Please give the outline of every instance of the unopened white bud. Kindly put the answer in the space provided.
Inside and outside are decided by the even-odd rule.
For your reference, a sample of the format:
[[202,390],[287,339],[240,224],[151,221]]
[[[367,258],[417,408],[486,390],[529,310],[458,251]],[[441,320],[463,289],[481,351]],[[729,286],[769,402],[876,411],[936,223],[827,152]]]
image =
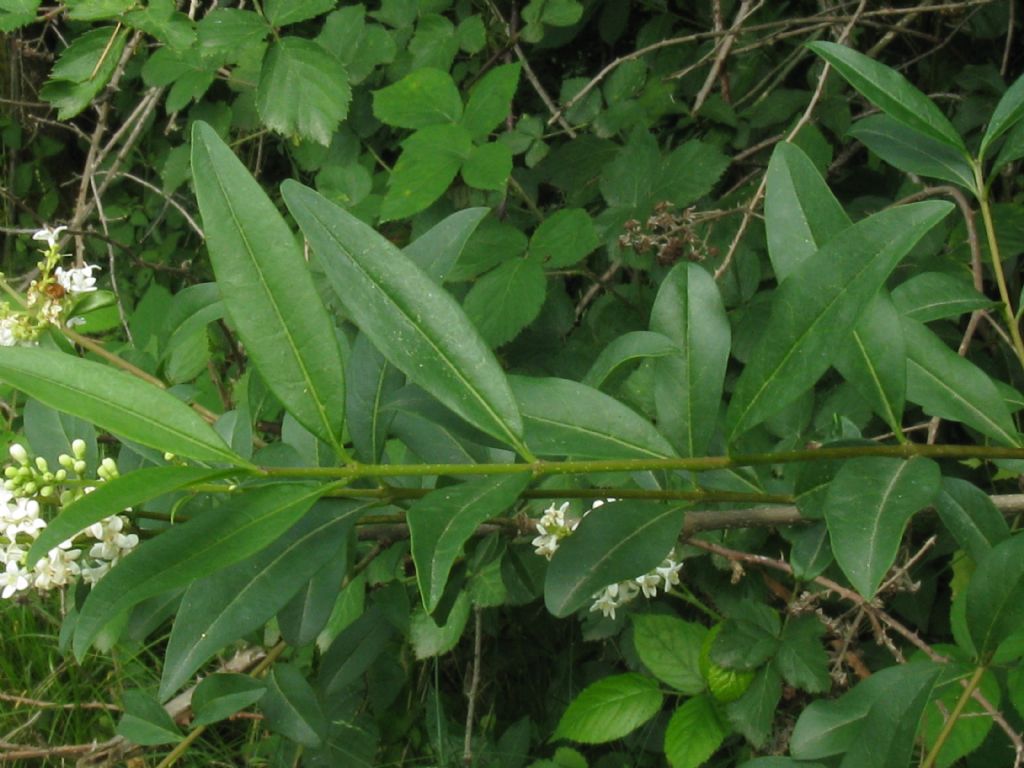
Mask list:
[[64,482],[67,478],[67,471],[64,469],[60,469],[55,473],[53,478],[55,482],[60,483]]
[[84,440],[80,439],[75,439],[71,445],[74,457],[78,459],[85,459],[87,447]]
[[74,458],[68,454],[60,454],[58,457],[58,464],[68,470],[72,469],[74,465]]
[[73,467],[73,471],[78,475],[83,475],[87,468],[87,463],[83,460],[79,460],[74,462]]
[[49,485],[44,485],[41,489],[40,487],[39,495],[43,497],[48,497],[52,495],[54,491],[53,486]]
[[117,477],[119,473],[116,463],[111,458],[107,457],[101,463],[101,469],[105,471],[106,475],[111,478]]
[[38,470],[42,473],[48,472],[48,464],[44,457],[38,455],[35,459],[35,464]]
[[29,460],[26,449],[20,444],[15,443],[10,446],[9,451],[10,456],[21,465],[27,465]]

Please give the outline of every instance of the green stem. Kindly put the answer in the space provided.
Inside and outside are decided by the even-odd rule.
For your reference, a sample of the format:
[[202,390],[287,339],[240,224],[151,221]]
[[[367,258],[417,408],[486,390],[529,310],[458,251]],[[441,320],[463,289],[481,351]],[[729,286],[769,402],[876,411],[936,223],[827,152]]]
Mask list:
[[1024,346],[1016,316],[1006,282],[1002,266],[999,248],[989,202],[989,193],[983,177],[980,163],[974,161],[973,165],[980,208],[985,228],[992,263],[992,267],[996,280],[1008,328],[1018,360],[1024,367]]
[[976,668],[945,722],[933,745],[920,768],[933,768],[941,751],[973,693],[977,689],[986,670],[985,666],[981,665]]

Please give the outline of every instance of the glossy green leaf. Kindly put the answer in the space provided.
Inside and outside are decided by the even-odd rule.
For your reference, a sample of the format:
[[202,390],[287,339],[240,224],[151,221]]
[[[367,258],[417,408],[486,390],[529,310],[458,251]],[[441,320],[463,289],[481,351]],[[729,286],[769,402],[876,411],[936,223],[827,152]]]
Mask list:
[[450,571],[456,560],[462,553],[465,543],[485,520],[499,516],[509,508],[530,483],[529,475],[510,475],[478,479],[456,486],[449,486],[437,489],[414,503],[405,513],[411,539],[411,550],[422,602],[427,611],[432,613],[437,607],[444,593]]
[[476,207],[458,211],[444,219],[404,248],[403,253],[439,284],[443,283],[461,255],[467,243],[481,221],[489,212],[488,208]]
[[572,535],[563,540],[548,566],[544,588],[545,603],[548,610],[557,617],[568,616],[594,599],[594,595],[606,586],[644,574],[658,566],[676,543],[683,521],[683,509],[649,502],[621,500],[605,504],[590,512]]
[[927,323],[935,320],[959,316],[967,312],[982,309],[990,309],[999,305],[976,290],[969,280],[955,277],[946,273],[930,272],[920,272],[902,283],[892,291],[892,300],[900,314],[922,323]]
[[333,323],[318,294],[301,249],[272,202],[226,144],[205,123],[197,122],[193,128],[192,161],[196,192],[205,227],[208,248],[225,305],[246,350],[269,387],[298,422],[340,452],[345,409],[344,369]]
[[302,671],[290,664],[279,663],[274,665],[266,679],[267,690],[260,702],[260,707],[265,717],[266,728],[306,747],[315,748],[320,746],[327,734],[328,722],[317,696]]
[[474,282],[464,301],[464,310],[485,341],[494,348],[514,339],[539,313],[544,302],[547,284],[542,267],[536,262],[526,259],[515,259],[501,265]]
[[509,380],[524,421],[526,442],[532,451],[542,456],[568,456],[591,459],[638,458],[662,458],[674,456],[672,447],[650,423],[627,406],[600,391],[566,379],[510,376]]
[[123,713],[116,729],[116,733],[134,744],[147,746],[174,743],[182,739],[181,732],[167,711],[148,694],[140,690],[127,690],[122,697]]
[[1020,438],[1008,409],[998,390],[986,373],[946,346],[944,342],[922,324],[904,317],[902,323],[907,346],[907,395],[909,400],[920,405],[929,415],[962,422],[1000,443],[1012,446],[1020,445]]
[[919,175],[948,181],[977,194],[973,169],[962,151],[911,128],[890,116],[884,114],[871,116],[857,122],[849,131],[849,135],[860,141],[883,160],[901,170]]
[[599,246],[599,239],[593,223],[586,211],[576,208],[570,208],[557,211],[543,221],[532,234],[529,246],[530,258],[539,261],[546,269],[557,269],[573,266]]
[[381,207],[381,220],[386,221],[408,217],[425,209],[441,197],[455,178],[464,161],[469,157],[473,149],[468,133],[458,125],[444,124],[428,126],[421,129],[402,142],[402,153],[392,169],[387,193]]
[[511,174],[513,161],[511,149],[503,142],[490,142],[473,147],[465,159],[461,169],[461,175],[466,184],[474,189],[500,191],[504,190]]
[[265,683],[248,675],[228,673],[217,673],[204,678],[195,689],[191,702],[194,725],[205,725],[225,719],[256,702],[264,695],[266,688]]
[[122,560],[93,588],[81,609],[76,626],[73,649],[80,659],[106,624],[134,605],[151,596],[185,585],[246,558],[270,544],[302,517],[327,487],[293,484],[279,484],[266,486],[240,494],[220,507],[167,530],[140,545]]
[[457,123],[462,115],[463,109],[462,99],[456,84],[448,73],[434,68],[425,67],[414,70],[400,80],[373,93],[373,112],[378,119],[389,125],[405,128],[417,129],[433,125]]
[[347,544],[347,537],[356,519],[373,503],[322,499],[296,524],[256,555],[192,583],[184,596],[170,635],[158,696],[165,701],[208,659],[225,646],[261,626],[282,608],[303,585]]
[[606,677],[588,686],[572,701],[560,720],[552,739],[564,738],[581,743],[596,744],[609,742],[623,737],[632,732],[652,718],[662,706],[663,697],[655,680],[633,673]]
[[1005,91],[992,114],[979,148],[979,159],[984,159],[990,146],[1001,136],[1019,123],[1024,114],[1024,76],[1021,76]]
[[655,363],[654,397],[659,430],[681,456],[698,456],[705,452],[719,422],[719,412],[726,368],[731,348],[731,330],[719,289],[710,273],[696,264],[684,261],[674,267],[662,282],[651,310],[650,329],[667,337],[680,349],[679,353],[657,359]]
[[977,564],[982,562],[992,549],[1010,536],[1010,529],[1005,518],[988,495],[974,484],[959,478],[943,477],[940,493],[935,500],[935,507],[943,523],[959,544]]
[[95,490],[63,508],[59,514],[43,529],[29,551],[27,561],[33,563],[46,556],[47,552],[91,525],[113,514],[119,514],[129,508],[135,507],[160,496],[182,490],[199,483],[207,483],[237,474],[236,470],[211,470],[199,467],[164,466],[139,469],[98,485]]
[[1002,641],[1024,628],[1024,536],[1014,536],[993,547],[983,560],[977,563],[977,567],[968,585],[966,596],[966,619],[971,638],[980,656],[984,659],[994,652]]
[[500,65],[490,70],[474,84],[470,92],[461,123],[475,140],[480,140],[497,128],[510,113],[510,106],[518,84],[521,67],[519,63]]
[[247,48],[265,39],[272,32],[271,27],[255,11],[221,7],[213,9],[204,15],[197,26],[201,55],[215,59],[234,60]]
[[647,331],[630,331],[615,339],[605,347],[594,361],[581,383],[596,389],[600,388],[617,370],[634,361],[649,358],[658,358],[679,353],[679,348],[672,340],[663,334]]
[[667,725],[664,740],[665,756],[672,768],[697,768],[705,763],[714,754],[731,731],[722,721],[712,698],[706,695],[701,695],[687,700],[675,710]]
[[707,632],[706,627],[670,615],[652,614],[632,614],[633,641],[637,654],[644,665],[654,676],[680,693],[688,695],[696,695],[705,689],[705,682],[700,670],[699,661],[702,643]]
[[355,341],[348,362],[347,387],[347,426],[353,443],[361,459],[369,464],[378,462],[382,454],[389,428],[395,416],[395,412],[382,409],[386,400],[404,384],[404,375],[380,354],[364,334],[360,334]]
[[726,708],[728,719],[733,728],[738,731],[754,746],[760,748],[764,746],[771,734],[782,693],[782,678],[772,665],[767,665],[758,670],[745,693],[737,700],[729,703]]
[[905,527],[914,513],[929,505],[938,492],[941,476],[939,466],[929,459],[915,458],[908,461],[884,457],[866,457],[853,459],[844,463],[830,485],[825,512],[834,555],[840,567],[857,591],[866,598],[871,598],[896,559]]
[[297,37],[283,37],[272,43],[264,59],[257,89],[256,103],[261,119],[267,127],[288,137],[298,137],[311,140],[325,146],[330,145],[333,134],[347,115],[351,94],[346,71],[342,62],[313,41]]
[[38,348],[8,347],[0,350],[0,379],[48,406],[91,422],[121,437],[155,449],[202,461],[226,462],[242,466],[251,466],[230,450],[223,441],[201,417],[173,395],[135,377],[104,365],[51,350]]
[[931,100],[894,69],[842,45],[823,41],[815,41],[807,46],[831,64],[839,74],[866,98],[895,120],[956,150],[966,156],[967,152],[964,142],[952,124]]
[[834,347],[846,338],[896,265],[923,235],[950,212],[953,205],[941,202],[923,202],[882,211],[845,229],[803,262],[775,293],[770,319],[763,333],[758,355],[751,359],[738,380],[728,413],[729,436],[731,440],[780,410],[802,394],[827,370]]
[[353,319],[387,359],[414,381],[476,427],[518,449],[522,448],[522,422],[506,378],[494,357],[455,301],[383,237],[315,192],[293,182],[286,182],[282,189],[286,202],[309,240],[331,286]]

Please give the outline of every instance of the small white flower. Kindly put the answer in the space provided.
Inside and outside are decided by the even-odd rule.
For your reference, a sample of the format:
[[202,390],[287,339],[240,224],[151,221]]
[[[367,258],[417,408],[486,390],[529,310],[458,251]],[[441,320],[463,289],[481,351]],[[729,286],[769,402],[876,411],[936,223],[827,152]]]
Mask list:
[[21,465],[24,466],[28,465],[28,455],[26,449],[20,443],[12,443],[9,449],[9,453],[12,459],[13,459]]
[[39,240],[46,241],[51,249],[55,247],[61,232],[65,231],[68,227],[64,226],[59,226],[52,229],[45,227],[37,231],[33,235],[33,240]]
[[15,333],[15,329],[17,326],[17,319],[13,316],[10,316],[0,319],[0,346],[10,347],[18,345],[18,339]]
[[65,270],[61,267],[57,267],[54,272],[54,276],[60,286],[69,293],[82,293],[95,291],[96,278],[92,276],[92,271],[102,269],[98,266],[86,264],[82,267],[78,267]]
[[125,517],[114,515],[90,526],[87,530],[88,534],[99,541],[88,552],[91,558],[115,562],[124,554],[137,546],[139,540],[137,534],[128,534],[122,533],[126,523]]
[[34,569],[34,588],[44,591],[69,584],[82,570],[76,561],[81,555],[81,551],[77,549],[70,549],[70,542],[64,542],[58,547],[51,549],[47,556],[39,560]]
[[92,585],[99,581],[110,569],[111,564],[107,562],[102,562],[94,567],[88,567],[82,568],[80,572],[83,580],[88,584]]
[[657,596],[657,590],[662,577],[656,572],[651,572],[635,578],[635,581],[638,585],[646,598],[652,598]]
[[591,607],[591,611],[600,611],[607,618],[615,619],[616,615],[616,610],[619,606],[615,596],[611,594],[609,589],[604,589],[599,595]]
[[8,599],[13,596],[16,592],[28,589],[29,583],[25,569],[15,561],[12,560],[7,562],[5,571],[0,574],[0,586],[4,587],[0,595],[0,599]]
[[676,563],[670,556],[659,566],[655,570],[655,574],[663,579],[664,583],[664,591],[668,591],[671,586],[680,584],[679,572],[684,565],[681,563]]
[[544,534],[534,538],[531,543],[536,549],[536,554],[550,560],[559,547],[559,538],[553,534]]

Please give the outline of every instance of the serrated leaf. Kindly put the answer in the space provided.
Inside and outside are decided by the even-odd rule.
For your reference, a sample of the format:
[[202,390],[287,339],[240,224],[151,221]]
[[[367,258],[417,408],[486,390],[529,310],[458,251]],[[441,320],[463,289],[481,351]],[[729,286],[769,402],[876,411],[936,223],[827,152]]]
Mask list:
[[118,735],[135,744],[147,746],[175,743],[182,739],[181,732],[167,711],[148,694],[140,690],[130,690],[123,693],[122,700],[124,711],[115,731]]
[[268,21],[275,27],[279,27],[307,20],[331,11],[337,5],[337,0],[266,0],[263,6],[263,11]]
[[825,41],[816,41],[806,46],[831,64],[837,72],[866,98],[895,120],[948,146],[967,157],[967,151],[963,141],[952,124],[929,98],[895,70],[845,46]]
[[306,138],[326,146],[330,145],[333,134],[348,113],[351,91],[343,63],[314,42],[296,37],[285,37],[273,42],[264,59],[257,90],[256,104],[261,118],[268,128],[290,137]]
[[638,458],[666,458],[674,455],[672,447],[649,422],[627,406],[607,395],[583,384],[564,379],[510,376],[509,380],[523,418],[526,442],[534,452],[542,456],[568,456],[591,459]]
[[485,74],[470,90],[465,112],[462,116],[461,124],[475,140],[483,139],[492,131],[509,115],[511,102],[517,88],[521,66],[518,62],[495,67]]
[[943,477],[940,491],[935,501],[935,506],[941,520],[960,546],[967,551],[975,563],[980,563],[986,558],[992,549],[1010,536],[1010,530],[1005,518],[988,495],[974,484],[959,478]]
[[194,183],[220,294],[247,352],[271,390],[298,422],[343,455],[341,440],[345,411],[344,371],[334,325],[316,289],[301,249],[280,214],[249,172],[209,126],[197,121],[193,127],[192,160]]
[[65,50],[55,65],[50,79],[39,91],[40,97],[58,108],[58,120],[68,120],[85,110],[110,80],[123,53],[127,40],[128,32],[124,29],[106,27],[92,30],[81,35]]
[[739,699],[727,705],[726,710],[730,724],[746,738],[756,748],[763,747],[771,734],[777,709],[782,695],[782,678],[772,665],[766,665],[757,672],[748,689]]
[[142,543],[93,587],[81,609],[76,625],[73,647],[80,659],[106,624],[144,599],[189,583],[248,557],[268,545],[301,518],[327,487],[295,484],[280,484],[259,487],[233,498],[222,506],[162,532],[157,536]]
[[892,291],[892,300],[900,314],[922,323],[927,323],[935,320],[959,316],[967,312],[982,309],[990,309],[999,305],[976,290],[969,280],[958,278],[948,274],[935,272],[920,272],[902,283]]
[[947,347],[943,341],[921,323],[904,317],[902,323],[907,349],[907,399],[920,405],[928,415],[962,422],[1004,445],[1020,446],[1020,438],[1008,409],[998,390],[985,372]]
[[466,184],[474,189],[501,191],[505,189],[512,169],[512,152],[508,145],[502,142],[490,142],[473,147],[461,168],[461,175]]
[[621,500],[605,504],[589,513],[573,534],[562,541],[547,569],[544,588],[545,604],[549,612],[558,617],[566,617],[592,600],[595,594],[606,586],[639,576],[657,567],[676,543],[683,521],[683,510],[679,507],[666,507],[650,502]]
[[172,395],[146,382],[105,365],[47,349],[7,347],[0,350],[0,379],[52,408],[77,416],[119,436],[155,449],[202,461],[228,462],[237,466],[251,466],[228,448],[216,432],[191,409]]
[[789,559],[795,577],[803,581],[809,581],[822,573],[834,560],[829,539],[827,524],[817,521],[794,532],[792,539],[792,546]]
[[445,124],[429,126],[419,130],[402,142],[402,153],[392,171],[389,181],[388,191],[381,208],[382,220],[387,221],[410,216],[428,207],[446,191],[472,150],[472,145],[467,132],[461,126]]
[[158,694],[161,700],[167,700],[208,659],[223,647],[262,625],[281,609],[302,586],[345,545],[348,533],[356,520],[372,503],[332,500],[318,502],[302,519],[272,543],[254,556],[192,583],[184,596],[170,635]]
[[652,718],[661,707],[663,698],[655,680],[636,674],[631,673],[606,677],[587,687],[572,701],[560,720],[552,739],[564,738],[581,743],[598,744],[622,738]]
[[817,617],[809,613],[789,618],[785,624],[780,639],[780,644],[773,663],[788,685],[813,693],[823,693],[828,691],[831,685],[831,678],[829,672],[829,659],[822,642],[821,637],[825,629]]
[[700,672],[699,659],[702,643],[707,632],[706,627],[668,615],[652,614],[635,614],[631,616],[634,628],[633,642],[640,660],[654,676],[681,693],[688,695],[696,695],[705,689],[705,682]]
[[0,4],[0,32],[10,32],[34,22],[36,17],[36,12],[42,0],[3,0]]
[[969,583],[966,594],[966,619],[970,636],[979,655],[983,660],[989,657],[1002,641],[1024,628],[1024,536],[1013,536],[992,548],[983,560],[977,563],[977,567]]
[[783,408],[806,391],[827,370],[831,357],[830,350],[847,336],[895,266],[923,235],[950,212],[953,205],[941,202],[924,202],[882,211],[845,229],[803,262],[775,293],[771,315],[763,334],[758,356],[751,359],[737,382],[728,413],[730,441]]
[[984,159],[991,144],[1006,132],[1014,127],[1024,116],[1024,76],[1017,79],[1006,91],[1001,98],[992,114],[979,148],[979,161]]
[[252,44],[261,42],[272,32],[271,28],[255,11],[230,8],[215,8],[204,15],[197,25],[200,54],[215,60],[222,59],[232,60]]
[[316,748],[320,746],[327,734],[328,723],[315,692],[299,669],[291,664],[278,663],[274,665],[266,679],[267,690],[260,702],[267,728],[307,747]]
[[417,129],[433,125],[458,123],[463,111],[462,100],[458,89],[450,74],[437,68],[424,67],[414,70],[400,80],[373,93],[373,112],[378,119],[389,125],[405,128]]
[[729,733],[729,729],[722,723],[713,700],[708,695],[701,695],[688,700],[675,710],[666,727],[664,742],[665,756],[672,768],[697,768],[708,760],[717,750]]
[[596,389],[600,388],[618,369],[633,361],[649,358],[658,358],[679,353],[679,348],[672,340],[663,334],[647,331],[633,331],[626,333],[610,342],[595,359],[581,383]]
[[711,642],[709,660],[727,669],[746,671],[755,669],[771,658],[777,650],[782,627],[777,612],[766,605],[747,599],[739,603],[733,610],[733,615],[721,624]]
[[680,456],[698,456],[705,452],[719,422],[719,412],[726,368],[731,347],[731,330],[719,289],[710,273],[696,264],[684,262],[675,266],[664,279],[651,309],[650,329],[671,339],[681,351],[677,354],[659,358],[655,363],[654,399],[659,428]]
[[529,246],[529,256],[551,270],[573,266],[593,251],[600,243],[591,218],[586,211],[576,208],[561,209],[545,219],[532,234]]
[[918,457],[908,461],[885,457],[863,457],[844,462],[830,485],[825,511],[834,555],[840,567],[858,592],[866,598],[871,598],[896,558],[905,528],[913,514],[927,506],[938,493],[941,475],[938,465],[931,460]]
[[546,294],[546,281],[544,272],[540,265],[532,260],[519,258],[506,262],[474,282],[464,301],[464,307],[466,314],[488,344],[495,348],[515,338],[540,312]]
[[206,725],[226,718],[258,701],[264,695],[266,688],[265,683],[248,675],[225,673],[217,673],[204,678],[195,689],[191,702],[194,725]]
[[411,551],[420,593],[424,607],[430,614],[436,609],[444,593],[450,571],[468,539],[485,520],[498,516],[510,507],[531,482],[529,476],[511,476],[478,479],[456,486],[449,486],[435,490],[414,503],[405,513],[411,539]]
[[309,240],[331,286],[356,323],[386,357],[416,383],[477,428],[521,450],[522,421],[507,381],[495,358],[455,301],[386,239],[315,192],[293,182],[286,182],[282,189],[287,204]]
[[651,202],[656,203],[668,201],[678,208],[683,209],[709,193],[730,163],[729,158],[715,145],[694,139],[686,142],[671,152],[661,163],[651,194]]

